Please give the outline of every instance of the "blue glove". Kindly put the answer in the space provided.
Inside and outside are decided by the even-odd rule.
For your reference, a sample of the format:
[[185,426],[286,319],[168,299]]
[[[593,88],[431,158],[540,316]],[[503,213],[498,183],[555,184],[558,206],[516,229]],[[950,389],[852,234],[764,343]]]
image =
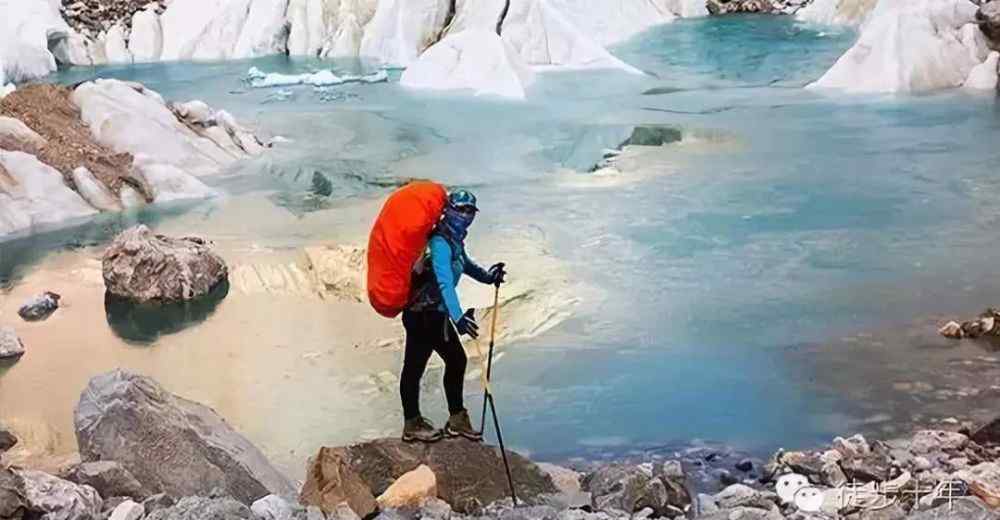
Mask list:
[[478,325],[475,320],[474,309],[470,308],[461,318],[456,324],[456,328],[460,334],[464,334],[469,336],[474,339],[478,338]]
[[499,285],[505,282],[506,271],[505,270],[505,263],[501,262],[493,265],[489,268],[488,273],[491,279],[491,284],[499,287]]

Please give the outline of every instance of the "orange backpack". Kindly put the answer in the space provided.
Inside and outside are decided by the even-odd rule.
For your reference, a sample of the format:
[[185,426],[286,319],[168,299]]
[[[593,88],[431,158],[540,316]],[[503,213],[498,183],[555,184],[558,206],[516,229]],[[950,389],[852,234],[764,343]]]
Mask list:
[[370,235],[367,254],[367,288],[370,305],[382,316],[393,318],[405,309],[410,299],[413,267],[424,253],[432,230],[439,220],[447,201],[447,192],[443,186],[429,181],[416,181],[403,186],[389,196],[375,222]]

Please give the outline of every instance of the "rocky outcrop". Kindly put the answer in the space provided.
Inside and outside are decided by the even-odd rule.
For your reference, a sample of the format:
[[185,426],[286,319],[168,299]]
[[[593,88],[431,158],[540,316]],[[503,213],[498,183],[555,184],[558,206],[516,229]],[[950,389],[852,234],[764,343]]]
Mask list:
[[228,269],[223,259],[213,252],[207,242],[201,238],[187,237],[177,239],[155,234],[145,226],[141,225],[125,231],[115,239],[105,252],[103,259],[103,276],[108,292],[118,297],[138,302],[167,302],[192,300],[206,294],[228,278]]
[[25,349],[21,340],[12,327],[0,327],[0,360],[5,359],[14,359],[19,358],[25,353]]
[[123,467],[120,463],[112,461],[96,461],[81,463],[70,468],[60,475],[64,479],[77,484],[90,486],[96,490],[104,498],[116,497],[127,497],[142,501],[150,495],[128,470]]
[[[320,453],[321,458],[335,461],[347,471],[341,471],[341,475],[357,475],[373,495],[382,495],[399,477],[425,464],[437,477],[438,497],[448,503],[458,512],[472,512],[510,495],[502,461],[496,448],[459,439],[446,440],[430,445],[408,444],[396,439],[381,439],[375,441],[339,448],[324,448]],[[515,453],[508,453],[518,498],[531,502],[544,495],[558,492],[550,478],[531,462]],[[307,503],[306,490],[322,488],[322,483],[315,482],[315,472],[310,470],[303,492],[303,501]]]
[[142,376],[118,370],[93,378],[83,393],[73,415],[81,458],[87,462],[109,460],[118,462],[126,469],[150,492],[164,492],[177,497],[204,494],[216,488],[246,504],[271,493],[287,495],[294,493],[293,484],[272,466],[260,451],[209,408],[169,393],[153,380]]

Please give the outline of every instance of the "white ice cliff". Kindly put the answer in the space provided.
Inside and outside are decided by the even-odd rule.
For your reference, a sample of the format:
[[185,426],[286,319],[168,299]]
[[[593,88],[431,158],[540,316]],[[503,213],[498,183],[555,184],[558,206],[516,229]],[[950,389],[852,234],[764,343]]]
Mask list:
[[818,80],[809,88],[831,88],[854,92],[916,92],[962,86],[976,66],[987,58],[988,50],[985,37],[975,23],[976,6],[967,0],[881,0],[863,27],[859,40]]

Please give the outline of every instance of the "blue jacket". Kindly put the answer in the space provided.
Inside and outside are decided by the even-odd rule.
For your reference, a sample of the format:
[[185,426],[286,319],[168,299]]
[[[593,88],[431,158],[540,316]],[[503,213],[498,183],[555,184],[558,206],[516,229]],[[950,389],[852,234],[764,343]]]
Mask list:
[[428,244],[428,251],[422,263],[422,269],[430,268],[431,273],[424,273],[422,285],[417,288],[417,296],[409,308],[416,311],[433,309],[447,313],[451,320],[457,323],[464,313],[455,289],[462,275],[465,274],[482,283],[491,283],[491,277],[487,270],[478,265],[466,252],[463,243],[453,241],[438,233],[433,233]]

